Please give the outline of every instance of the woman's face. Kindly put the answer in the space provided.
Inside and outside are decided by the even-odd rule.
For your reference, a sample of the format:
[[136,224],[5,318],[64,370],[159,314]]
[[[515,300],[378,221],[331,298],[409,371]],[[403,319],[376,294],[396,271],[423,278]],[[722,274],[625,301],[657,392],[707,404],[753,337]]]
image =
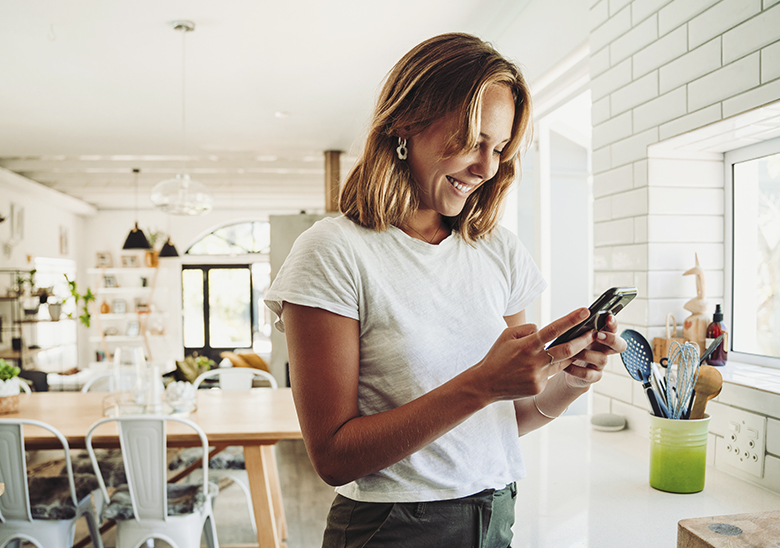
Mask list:
[[500,154],[510,139],[514,116],[514,102],[510,89],[504,85],[494,85],[486,88],[481,105],[481,115],[480,136],[474,149],[444,159],[446,145],[452,135],[458,131],[457,114],[452,114],[436,121],[423,131],[408,138],[408,160],[411,172],[419,188],[421,201],[420,209],[431,209],[444,216],[456,216],[461,212],[469,195],[496,174],[499,164]]

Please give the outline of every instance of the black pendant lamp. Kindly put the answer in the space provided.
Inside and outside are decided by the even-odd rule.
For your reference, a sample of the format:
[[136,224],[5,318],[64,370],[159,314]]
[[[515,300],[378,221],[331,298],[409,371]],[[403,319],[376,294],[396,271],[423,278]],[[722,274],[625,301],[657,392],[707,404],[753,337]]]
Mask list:
[[138,174],[141,170],[135,167],[133,170],[134,176],[135,198],[135,224],[133,229],[129,233],[123,246],[123,250],[150,250],[151,246],[146,236],[143,231],[139,229],[138,222]]
[[161,249],[158,255],[160,257],[178,257],[179,255],[175,247],[171,241],[169,236],[167,240]]

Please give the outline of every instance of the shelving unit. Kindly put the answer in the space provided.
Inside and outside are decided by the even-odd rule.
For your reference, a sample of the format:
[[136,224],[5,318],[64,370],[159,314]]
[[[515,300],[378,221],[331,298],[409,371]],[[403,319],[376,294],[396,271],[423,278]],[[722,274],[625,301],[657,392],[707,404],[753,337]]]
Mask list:
[[166,344],[168,315],[165,311],[168,288],[158,283],[159,278],[165,269],[160,267],[128,267],[124,268],[88,268],[87,273],[91,278],[90,286],[96,298],[92,318],[91,333],[88,340],[95,352],[91,366],[97,365],[110,358],[117,347],[125,345],[136,345],[144,347],[147,359],[154,359],[156,343]]
[[[0,317],[4,318],[0,324],[0,358],[13,361],[19,368],[31,370],[38,369],[35,357],[50,351],[59,355],[63,349],[62,338],[52,333],[51,327],[58,323],[73,325],[73,320],[63,317],[54,319],[45,316],[48,312],[47,307],[38,296],[25,293],[25,287],[16,280],[20,279],[29,280],[32,271],[17,269],[0,269],[3,280],[0,284]],[[35,313],[28,313],[24,307],[30,307],[32,302],[36,304]]]

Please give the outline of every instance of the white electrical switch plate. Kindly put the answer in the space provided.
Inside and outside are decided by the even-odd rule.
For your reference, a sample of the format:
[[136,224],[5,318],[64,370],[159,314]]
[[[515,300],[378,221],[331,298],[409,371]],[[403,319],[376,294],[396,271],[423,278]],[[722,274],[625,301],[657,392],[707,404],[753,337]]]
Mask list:
[[767,419],[765,416],[755,414],[734,408],[728,408],[726,418],[728,425],[728,433],[725,438],[726,450],[724,457],[725,463],[742,471],[763,478],[764,470]]

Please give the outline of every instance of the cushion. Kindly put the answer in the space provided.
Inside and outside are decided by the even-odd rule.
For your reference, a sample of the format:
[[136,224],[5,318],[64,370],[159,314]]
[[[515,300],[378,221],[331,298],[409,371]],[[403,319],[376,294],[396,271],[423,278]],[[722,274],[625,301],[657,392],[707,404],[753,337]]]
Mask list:
[[[127,482],[124,465],[120,449],[95,449],[95,452],[104,482],[107,488],[116,487]],[[79,451],[72,455],[71,458],[74,474],[94,474],[94,469],[86,451]]]
[[[209,469],[215,469],[224,470],[228,469],[237,470],[243,470],[246,468],[244,459],[243,448],[239,446],[231,446],[216,455],[209,460]],[[169,471],[177,470],[185,468],[199,461],[202,457],[202,448],[187,448],[180,451],[169,463]]]
[[[31,512],[33,519],[46,520],[64,520],[76,518],[76,509],[70,496],[70,489],[67,475],[62,476],[28,476],[28,483],[31,506]],[[80,501],[94,490],[99,488],[94,474],[74,474],[74,481],[76,489],[77,500]]]
[[[167,484],[167,516],[174,516],[190,514],[202,508],[206,500],[201,490],[200,484]],[[111,496],[110,503],[104,508],[102,519],[126,520],[134,518],[134,514],[128,486],[124,484],[119,486]],[[218,493],[218,485],[209,482],[209,495],[213,497]]]

